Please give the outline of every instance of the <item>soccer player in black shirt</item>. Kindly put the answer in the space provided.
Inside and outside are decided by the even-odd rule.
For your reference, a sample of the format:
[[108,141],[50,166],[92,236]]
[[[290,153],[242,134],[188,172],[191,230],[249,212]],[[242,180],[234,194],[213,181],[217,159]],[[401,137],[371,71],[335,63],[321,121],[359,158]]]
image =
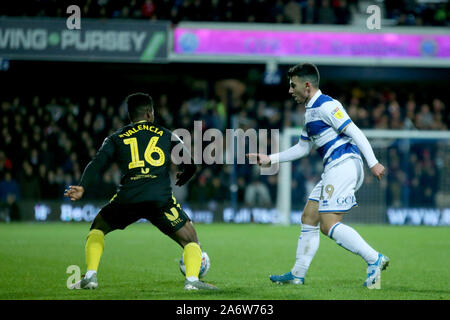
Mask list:
[[[202,289],[213,290],[218,288],[198,280],[201,264],[201,250],[196,232],[189,218],[174,197],[171,190],[169,173],[172,148],[175,142],[182,143],[181,139],[165,128],[154,123],[153,99],[148,94],[136,93],[127,97],[128,115],[131,123],[106,138],[95,156],[85,169],[78,186],[69,186],[64,195],[74,201],[81,199],[85,190],[93,186],[93,182],[104,167],[113,161],[117,162],[122,172],[122,176],[118,191],[106,206],[102,208],[92,223],[86,244],[86,254],[87,272],[83,279],[74,285],[73,289],[94,289],[98,287],[97,270],[104,247],[104,236],[114,230],[123,229],[142,218],[147,219],[163,232],[183,247],[186,270],[185,290],[192,290]],[[193,163],[179,165],[181,170],[177,175],[176,185],[182,186],[196,173],[196,167]]]

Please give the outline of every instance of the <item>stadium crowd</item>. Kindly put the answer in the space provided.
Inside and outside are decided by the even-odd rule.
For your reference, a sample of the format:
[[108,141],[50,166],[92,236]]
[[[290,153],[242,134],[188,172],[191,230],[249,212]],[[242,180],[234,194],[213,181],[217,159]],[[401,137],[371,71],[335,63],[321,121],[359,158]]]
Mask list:
[[[28,100],[17,97],[0,101],[2,139],[0,143],[0,201],[12,204],[19,200],[63,199],[63,191],[68,185],[77,183],[85,166],[94,155],[106,136],[128,123],[126,105],[119,101],[111,101],[105,96],[89,96],[78,100],[71,98],[43,100],[37,95]],[[302,126],[305,110],[295,105],[290,99],[281,102],[250,99],[245,94],[232,98],[194,96],[179,105],[171,105],[169,95],[163,94],[155,98],[155,111],[158,122],[169,129],[184,128],[192,131],[195,120],[202,120],[202,129],[217,128],[223,131],[234,124],[243,129],[279,129]],[[420,98],[411,93],[400,99],[393,90],[368,90],[355,87],[350,91],[339,91],[344,93],[336,98],[340,99],[357,125],[363,128],[419,130],[448,130],[450,123],[449,109],[442,100],[429,94]],[[200,203],[230,201],[230,176],[236,175],[238,201],[242,204],[258,206],[268,206],[276,204],[277,176],[260,176],[256,171],[256,166],[247,165],[204,165],[191,183],[181,188],[175,188],[175,196],[182,202]],[[439,165],[443,161],[434,144],[425,144],[405,154],[400,146],[392,145],[385,160],[389,171],[387,197],[389,204],[399,206],[407,204],[432,205],[438,187]],[[297,203],[304,203],[305,197],[319,179],[322,168],[320,158],[316,155],[296,161],[293,167],[292,194]],[[87,190],[86,199],[109,199],[115,192],[121,176],[117,165],[113,164],[98,180],[98,187]]]
[[[6,6],[0,8],[0,15],[15,16],[67,17],[66,9],[68,5],[76,4],[80,7],[82,17],[95,18],[109,18],[160,20],[168,20],[175,24],[181,21],[245,22],[280,23],[307,24],[351,24],[354,13],[366,14],[366,2],[358,0],[219,0],[206,1],[196,0],[132,0],[125,2],[117,0],[94,0],[72,1],[50,0],[34,0],[25,5],[21,2],[12,2]],[[398,25],[423,25],[444,26],[450,24],[450,4],[446,1],[392,0],[375,3],[385,7],[384,15]]]

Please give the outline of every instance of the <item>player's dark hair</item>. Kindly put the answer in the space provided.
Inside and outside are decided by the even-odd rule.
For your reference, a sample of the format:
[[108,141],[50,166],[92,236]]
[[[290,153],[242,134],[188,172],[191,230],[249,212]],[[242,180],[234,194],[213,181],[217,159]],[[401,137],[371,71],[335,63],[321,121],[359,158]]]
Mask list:
[[147,111],[153,111],[153,100],[151,96],[147,94],[143,93],[136,93],[129,95],[126,99],[128,110],[128,115],[131,121],[135,121],[144,117]]
[[310,63],[302,63],[290,68],[288,71],[288,77],[291,78],[295,76],[298,76],[301,80],[310,82],[313,86],[317,88],[319,87],[320,77],[319,71],[315,65]]

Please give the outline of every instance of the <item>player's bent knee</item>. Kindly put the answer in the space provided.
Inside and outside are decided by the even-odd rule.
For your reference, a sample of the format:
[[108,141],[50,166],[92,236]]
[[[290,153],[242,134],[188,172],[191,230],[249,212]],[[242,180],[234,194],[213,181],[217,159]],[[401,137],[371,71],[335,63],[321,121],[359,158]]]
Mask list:
[[321,232],[325,235],[329,235],[328,234],[330,227],[331,226],[326,225],[328,224],[322,223],[320,224],[320,228]]
[[320,227],[321,231],[323,234],[328,236],[329,233],[331,228],[342,220],[343,214],[337,213],[328,213],[324,214],[321,214],[320,219]]
[[303,225],[304,224],[316,226],[318,225],[320,219],[318,211],[318,202],[314,201],[308,200],[303,212],[301,219]]
[[302,224],[312,225],[313,226],[317,226],[319,222],[319,218],[312,215],[302,215],[302,216],[301,220]]
[[114,230],[103,218],[101,215],[102,214],[98,214],[94,220],[90,228],[90,230],[98,230],[102,231],[104,235]]

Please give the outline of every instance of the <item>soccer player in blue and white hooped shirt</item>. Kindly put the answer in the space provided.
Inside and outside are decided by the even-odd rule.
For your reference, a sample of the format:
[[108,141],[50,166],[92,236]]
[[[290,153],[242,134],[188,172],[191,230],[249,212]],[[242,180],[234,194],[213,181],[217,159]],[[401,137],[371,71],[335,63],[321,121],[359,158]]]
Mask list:
[[298,242],[295,266],[290,271],[282,275],[270,275],[270,281],[281,283],[303,284],[307,270],[319,246],[319,222],[321,231],[341,246],[362,257],[368,265],[367,278],[363,285],[370,289],[380,289],[380,273],[388,266],[389,258],[373,249],[353,228],[341,222],[344,215],[353,207],[357,205],[355,194],[362,184],[364,178],[363,163],[360,153],[364,155],[372,174],[380,180],[385,172],[385,168],[377,160],[369,142],[360,129],[353,123],[340,102],[322,93],[319,87],[319,72],[314,64],[305,63],[292,67],[288,72],[290,83],[289,92],[299,104],[305,105],[305,125],[298,143],[292,147],[282,152],[268,156],[263,154],[248,154],[250,158],[256,158],[259,165],[267,165],[295,160],[308,155],[314,145],[323,160],[324,170],[320,180],[311,192],[303,212],[301,233]]

